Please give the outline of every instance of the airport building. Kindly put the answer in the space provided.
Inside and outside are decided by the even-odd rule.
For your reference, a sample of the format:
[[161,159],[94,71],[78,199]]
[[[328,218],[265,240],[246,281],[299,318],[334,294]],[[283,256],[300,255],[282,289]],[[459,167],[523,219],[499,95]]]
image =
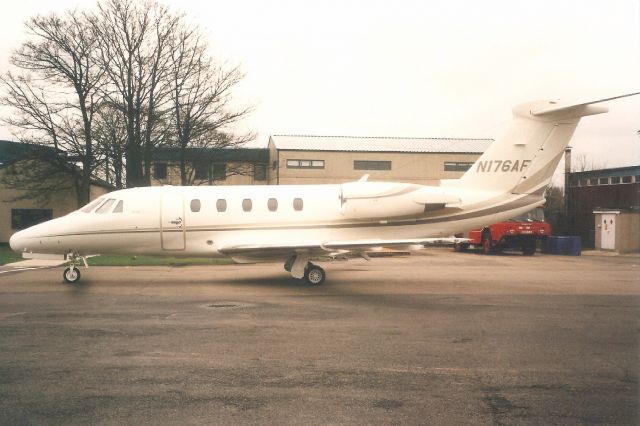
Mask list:
[[[40,222],[65,215],[77,209],[77,199],[70,177],[68,182],[58,181],[54,184],[66,189],[56,191],[52,191],[44,196],[34,197],[33,194],[19,188],[10,182],[20,182],[21,176],[27,179],[30,171],[42,167],[48,167],[45,163],[33,158],[30,145],[8,141],[0,141],[0,243],[8,242],[11,235],[15,232]],[[94,199],[114,189],[105,182],[96,179],[92,183],[90,190],[90,198]]]
[[299,184],[340,183],[357,180],[367,173],[371,180],[410,182],[430,185],[437,184],[440,179],[459,178],[492,143],[493,139],[419,138],[315,136],[272,135],[268,144],[270,163],[269,184]]
[[566,193],[568,205],[568,222],[571,226],[570,233],[580,236],[596,248],[621,252],[640,251],[640,172],[640,166],[634,166],[569,173],[569,187]]
[[160,185],[181,185],[180,157],[184,154],[185,167],[188,178],[188,183],[194,185],[256,185],[267,184],[268,180],[269,150],[262,148],[188,148],[182,153],[180,149],[171,147],[159,147],[154,150],[153,156],[151,185],[155,186]]
[[[270,137],[267,148],[241,148],[231,149],[209,148],[190,148],[183,152],[176,148],[160,147],[154,151],[151,168],[151,185],[181,185],[180,159],[183,154],[190,185],[240,185],[340,183],[359,180],[365,174],[370,175],[370,180],[409,182],[423,184],[437,184],[440,179],[459,178],[492,143],[492,139],[362,137],[274,135]],[[76,209],[76,197],[72,190],[55,192],[45,201],[22,197],[26,192],[4,185],[2,175],[7,173],[20,174],[28,165],[24,160],[24,144],[0,140],[0,242],[7,242],[13,232],[39,222],[64,215]],[[114,189],[106,183],[96,180],[91,188],[92,199]]]

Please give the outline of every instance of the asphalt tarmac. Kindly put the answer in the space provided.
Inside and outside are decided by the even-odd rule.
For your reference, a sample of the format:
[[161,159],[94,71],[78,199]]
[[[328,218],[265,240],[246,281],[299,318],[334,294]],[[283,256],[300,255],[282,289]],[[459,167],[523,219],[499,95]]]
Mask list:
[[639,257],[484,256],[438,249],[402,258],[321,262],[329,277],[322,287],[310,287],[289,278],[280,265],[238,265],[203,267],[93,267],[82,271],[82,281],[77,285],[62,284],[62,268],[0,274],[0,424],[495,424],[639,424],[640,272]]

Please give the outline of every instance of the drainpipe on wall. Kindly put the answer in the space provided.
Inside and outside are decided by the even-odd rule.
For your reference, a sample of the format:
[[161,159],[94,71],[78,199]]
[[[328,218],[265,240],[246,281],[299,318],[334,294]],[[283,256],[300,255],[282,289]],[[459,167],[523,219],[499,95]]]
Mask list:
[[572,221],[570,216],[571,212],[571,192],[570,188],[571,166],[571,155],[572,147],[568,146],[565,149],[565,156],[564,189],[564,211],[568,234],[572,234]]

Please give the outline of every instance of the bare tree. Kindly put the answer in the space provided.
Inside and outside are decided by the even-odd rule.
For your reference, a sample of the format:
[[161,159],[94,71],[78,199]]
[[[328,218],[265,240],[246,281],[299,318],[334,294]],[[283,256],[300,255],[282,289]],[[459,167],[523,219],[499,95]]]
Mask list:
[[253,138],[253,134],[235,135],[231,126],[250,112],[250,108],[231,109],[231,91],[244,76],[238,68],[215,62],[207,52],[207,44],[197,28],[186,24],[184,17],[155,2],[138,2],[134,0],[101,0],[95,12],[72,11],[62,15],[38,16],[29,20],[27,25],[32,37],[15,52],[10,61],[23,73],[8,73],[1,78],[5,89],[4,104],[13,108],[14,114],[5,118],[19,140],[51,147],[49,165],[72,177],[71,181],[77,186],[78,205],[88,201],[92,173],[114,183],[117,188],[149,185],[151,180],[151,161],[157,145],[179,147],[181,153],[181,179],[184,185],[195,181],[189,172],[184,153],[191,148],[205,150],[211,147],[234,147]]
[[[12,108],[14,113],[2,120],[12,127],[14,133],[19,140],[53,147],[53,157],[48,166],[60,166],[60,173],[70,173],[74,178],[79,177],[79,186],[77,192],[77,201],[80,206],[88,201],[92,168],[95,164],[94,145],[92,134],[92,122],[98,100],[96,89],[102,76],[102,70],[94,65],[92,58],[97,42],[88,28],[85,16],[77,11],[72,11],[60,16],[53,14],[46,16],[37,16],[27,21],[26,25],[31,37],[14,52],[10,60],[11,64],[21,70],[22,74],[7,73],[1,78],[6,92],[1,100],[3,104]],[[81,164],[80,170],[69,166],[69,158]]]
[[148,185],[150,181],[150,162],[153,146],[161,141],[162,132],[155,131],[166,111],[169,91],[167,74],[168,64],[171,59],[170,40],[182,16],[171,14],[167,8],[156,3],[141,3],[130,0],[107,0],[98,4],[98,12],[92,20],[94,36],[100,40],[100,49],[95,61],[105,70],[107,84],[103,92],[106,101],[120,110],[125,124],[127,139],[125,147],[126,171],[126,182],[128,187]]
[[[204,157],[206,152],[212,153],[211,148],[235,148],[254,138],[254,134],[235,134],[230,131],[230,126],[242,119],[251,112],[252,108],[235,109],[231,107],[231,91],[244,77],[238,66],[230,66],[225,63],[217,63],[207,54],[207,44],[197,29],[181,26],[180,30],[172,40],[172,59],[170,65],[172,112],[171,117],[179,149],[181,185],[189,185],[195,182],[195,168],[193,163],[189,168],[187,153],[193,158],[197,157],[202,161],[212,161]],[[212,181],[214,176],[221,177],[210,169],[208,182]],[[225,174],[246,172],[225,168]]]
[[98,166],[100,171],[100,176],[108,183],[112,185],[117,189],[123,189],[125,180],[124,161],[125,150],[127,139],[126,128],[122,120],[119,111],[111,105],[105,103],[99,109],[96,115],[94,126],[94,137],[97,143],[97,157],[100,161]]
[[586,154],[583,153],[578,155],[574,163],[572,168],[572,172],[580,172],[594,170],[602,169],[606,168],[606,160],[597,161],[592,159],[590,160]]

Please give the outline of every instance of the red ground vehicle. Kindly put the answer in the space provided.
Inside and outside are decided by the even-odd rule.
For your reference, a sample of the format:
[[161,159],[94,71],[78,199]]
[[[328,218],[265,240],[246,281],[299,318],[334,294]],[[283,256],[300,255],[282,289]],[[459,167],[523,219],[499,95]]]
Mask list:
[[537,240],[541,240],[552,234],[550,224],[544,221],[544,212],[542,206],[531,211],[520,217],[514,218],[508,221],[496,223],[477,230],[470,231],[466,237],[472,240],[468,243],[458,243],[454,246],[457,251],[465,251],[470,248],[481,248],[483,253],[487,254],[496,253],[508,248],[514,249],[521,249],[524,255],[534,255],[536,250]]

